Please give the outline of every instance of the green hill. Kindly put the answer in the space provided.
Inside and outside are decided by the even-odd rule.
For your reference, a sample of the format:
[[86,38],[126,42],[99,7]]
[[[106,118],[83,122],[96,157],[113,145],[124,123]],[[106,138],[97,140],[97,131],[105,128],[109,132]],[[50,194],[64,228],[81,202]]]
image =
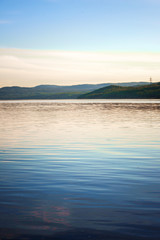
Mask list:
[[[113,85],[110,83],[104,83],[100,84],[88,84],[74,85],[68,86],[48,85],[41,85],[34,87],[19,87],[15,86],[11,87],[6,87],[0,88],[0,100],[4,100],[29,99],[77,99],[80,95],[91,92],[97,89],[108,86]],[[132,82],[128,83],[120,83],[117,85],[124,86],[129,86],[142,85],[147,84],[144,82]]]
[[158,83],[156,83],[148,85],[140,86],[124,87],[120,86],[112,85],[105,87],[99,89],[86,94],[81,95],[79,98],[82,99],[160,99],[160,82]]

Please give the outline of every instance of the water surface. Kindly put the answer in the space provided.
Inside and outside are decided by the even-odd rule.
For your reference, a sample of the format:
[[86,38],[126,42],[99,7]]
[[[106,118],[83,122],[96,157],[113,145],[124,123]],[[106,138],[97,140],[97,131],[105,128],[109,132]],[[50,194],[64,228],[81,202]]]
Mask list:
[[160,239],[160,147],[160,100],[55,100],[33,101],[0,101],[0,108],[0,217],[0,239],[72,239],[76,240],[95,239],[109,240],[118,239],[132,239],[137,240]]

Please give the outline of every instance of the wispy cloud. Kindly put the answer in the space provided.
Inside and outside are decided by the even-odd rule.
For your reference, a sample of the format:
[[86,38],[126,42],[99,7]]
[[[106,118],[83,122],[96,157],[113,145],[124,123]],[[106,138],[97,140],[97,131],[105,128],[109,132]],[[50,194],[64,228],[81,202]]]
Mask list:
[[0,20],[0,24],[11,24],[12,22],[8,20]]
[[0,80],[1,86],[9,86],[13,85],[26,86],[33,86],[41,84],[54,84],[65,85],[78,84],[91,83],[114,82],[145,81],[149,80],[150,75],[154,81],[160,81],[160,53],[131,53],[91,52],[61,51],[31,50],[9,49],[0,49]]

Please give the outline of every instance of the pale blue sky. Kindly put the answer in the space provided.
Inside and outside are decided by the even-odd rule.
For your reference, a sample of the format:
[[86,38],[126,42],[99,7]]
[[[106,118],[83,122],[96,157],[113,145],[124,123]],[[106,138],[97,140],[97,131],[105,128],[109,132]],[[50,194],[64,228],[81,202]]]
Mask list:
[[0,48],[42,49],[81,51],[98,51],[133,52],[160,52],[160,0],[0,0]]
[[65,85],[91,83],[114,82],[148,81],[151,76],[154,82],[160,80],[160,0],[0,0],[0,86],[33,86],[41,84],[52,84]]

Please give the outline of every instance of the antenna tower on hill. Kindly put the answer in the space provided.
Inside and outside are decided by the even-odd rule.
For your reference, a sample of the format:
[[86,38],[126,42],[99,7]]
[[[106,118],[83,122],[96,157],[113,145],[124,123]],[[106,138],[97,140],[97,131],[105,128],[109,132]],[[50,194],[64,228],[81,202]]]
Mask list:
[[152,78],[150,76],[150,84],[152,84]]

